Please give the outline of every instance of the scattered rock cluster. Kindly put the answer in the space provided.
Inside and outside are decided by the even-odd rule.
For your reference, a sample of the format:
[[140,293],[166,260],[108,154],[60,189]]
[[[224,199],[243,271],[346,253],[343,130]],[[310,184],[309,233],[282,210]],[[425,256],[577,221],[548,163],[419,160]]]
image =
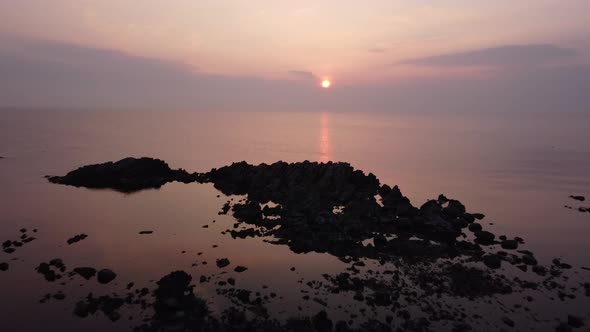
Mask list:
[[[335,275],[324,275],[324,280],[307,282],[311,290],[303,295],[303,299],[326,307],[330,306],[327,294],[350,292],[353,298],[371,308],[385,308],[391,311],[384,321],[372,319],[370,312],[360,311],[368,319],[359,325],[361,330],[389,331],[395,319],[400,330],[427,331],[434,321],[452,321],[454,331],[472,331],[469,319],[481,319],[462,306],[455,306],[445,298],[484,299],[495,297],[505,315],[499,318],[496,329],[518,328],[517,323],[507,315],[517,309],[508,307],[497,296],[538,290],[562,300],[575,297],[579,288],[565,286],[568,277],[563,273],[572,266],[556,258],[550,266],[541,266],[532,252],[521,249],[524,239],[517,237],[497,236],[482,226],[483,214],[469,212],[460,201],[441,195],[417,207],[397,188],[383,184],[372,174],[366,174],[345,163],[316,163],[312,162],[263,164],[255,166],[240,162],[202,174],[170,169],[164,161],[148,158],[127,158],[117,162],[86,166],[60,177],[49,177],[50,182],[93,188],[109,188],[124,192],[130,192],[148,188],[157,188],[170,181],[211,183],[226,195],[242,195],[244,199],[226,201],[219,214],[232,214],[236,221],[233,228],[222,232],[233,237],[259,237],[272,244],[286,245],[296,253],[318,252],[330,254],[349,264],[348,272]],[[190,275],[181,270],[162,277],[155,292],[154,315],[137,327],[136,331],[187,330],[216,331],[242,330],[305,331],[351,331],[358,313],[351,314],[350,321],[332,322],[324,310],[312,317],[294,318],[282,323],[269,318],[265,303],[269,296],[234,287],[237,281],[231,277],[216,281],[218,293],[228,297],[234,305],[217,318],[211,314],[205,302],[194,294]],[[75,314],[82,317],[100,311],[113,320],[119,319],[118,309],[125,303],[136,303],[128,297],[106,296],[96,298],[92,294],[77,304]],[[113,271],[78,268],[73,271],[88,280],[96,275],[99,282],[109,282],[117,276]],[[50,262],[37,269],[49,279],[58,279],[66,269]],[[531,272],[535,280],[531,281],[503,273],[512,266],[525,273]],[[556,328],[574,327],[584,323],[574,317]],[[230,265],[229,258],[216,259],[216,265],[221,269]],[[366,267],[368,262],[378,263],[383,267],[376,271]],[[212,277],[200,276],[199,283],[210,282]],[[590,296],[590,284],[584,283],[585,296]],[[246,267],[236,266],[234,272],[245,272]],[[418,316],[409,307],[420,307]],[[527,294],[524,298],[529,303],[535,299]],[[518,305],[525,312],[531,310],[524,305]],[[585,200],[580,196],[572,196],[579,201]]]
[[[583,196],[571,195],[568,197],[574,200],[582,202],[585,201],[585,197]],[[590,213],[590,207],[586,207],[580,206],[576,209],[580,212],[586,212]],[[565,205],[564,207],[568,209],[573,209],[575,208],[569,205]]]
[[[25,227],[20,230],[20,238],[17,240],[6,240],[2,242],[2,249],[4,253],[11,254],[15,252],[18,248],[22,247],[28,243],[32,241],[36,240],[36,238],[32,236],[28,235],[28,231]],[[37,229],[33,229],[33,233],[37,233]]]

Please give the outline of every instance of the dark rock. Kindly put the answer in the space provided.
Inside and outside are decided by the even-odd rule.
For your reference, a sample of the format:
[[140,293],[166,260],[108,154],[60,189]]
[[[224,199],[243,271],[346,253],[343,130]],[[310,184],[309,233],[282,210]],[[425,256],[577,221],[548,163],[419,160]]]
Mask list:
[[153,231],[149,230],[149,231],[147,230],[145,231],[141,231],[138,233],[142,235],[153,234]]
[[74,310],[74,315],[83,318],[88,316],[90,312],[90,305],[83,301],[77,302]]
[[526,254],[522,256],[522,262],[528,265],[537,265],[537,261],[534,256]]
[[555,331],[558,332],[570,332],[572,331],[572,327],[570,327],[567,323],[561,322],[560,324],[555,327]]
[[81,276],[85,279],[88,280],[95,276],[96,274],[96,269],[95,269],[91,267],[76,267],[78,268],[74,268],[73,272]]
[[585,197],[584,196],[570,195],[569,197],[575,200],[580,201],[585,201]]
[[518,242],[515,240],[504,240],[501,242],[501,246],[503,249],[512,250],[517,249],[518,247]]
[[47,179],[53,183],[90,188],[108,188],[123,192],[132,192],[144,189],[155,188],[159,188],[167,182],[178,181],[187,183],[196,181],[199,177],[198,174],[190,174],[184,170],[173,170],[162,160],[144,157],[142,158],[127,158],[114,162],[84,166],[70,172],[64,176],[52,176]]
[[[540,265],[533,264],[529,264],[529,265],[533,265],[532,270],[533,272],[537,274],[537,275],[544,276],[548,273],[547,272],[546,268]],[[532,263],[535,261],[530,261],[528,262]]]
[[493,233],[486,231],[476,231],[478,232],[474,232],[475,237],[478,242],[485,245],[489,245],[494,243],[495,236]]
[[483,259],[484,264],[490,268],[495,269],[497,269],[501,267],[501,257],[495,254],[491,254],[489,255],[483,256],[482,261]]
[[53,259],[48,263],[43,262],[39,264],[36,269],[38,273],[43,275],[46,281],[53,282],[63,277],[61,273],[66,272],[66,267],[61,259]]
[[75,235],[75,236],[67,240],[67,244],[70,245],[76,243],[85,239],[89,236],[85,234],[78,234],[80,235]]
[[110,282],[116,278],[117,274],[111,270],[109,269],[103,269],[99,271],[98,270],[97,277],[98,282],[102,284],[106,284]]
[[514,321],[508,317],[504,316],[502,319],[502,320],[506,325],[510,327],[514,327],[515,325]]
[[5,262],[1,263],[0,264],[0,271],[7,271],[9,267],[9,264]]
[[583,325],[584,327],[584,320],[580,317],[572,315],[568,315],[568,325],[575,328],[581,328]]
[[235,267],[234,271],[239,273],[243,272],[247,270],[247,268],[243,266],[239,266],[239,265]]
[[471,214],[475,219],[480,220],[481,220],[485,218],[485,215],[481,213],[473,213]]
[[478,223],[473,223],[468,226],[468,229],[473,232],[478,232],[482,230],[482,225]]
[[327,313],[324,311],[320,312],[314,316],[312,320],[315,331],[320,332],[331,332],[333,328],[333,324],[332,322],[328,317]]
[[226,258],[216,259],[216,264],[219,268],[223,268],[229,265],[230,263],[230,261]]

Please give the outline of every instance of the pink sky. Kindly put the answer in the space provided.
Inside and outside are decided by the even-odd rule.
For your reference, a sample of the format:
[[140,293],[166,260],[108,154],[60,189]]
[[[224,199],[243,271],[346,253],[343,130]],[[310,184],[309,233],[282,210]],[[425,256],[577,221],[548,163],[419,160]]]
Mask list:
[[488,1],[454,0],[428,1],[424,0],[328,1],[268,1],[120,0],[0,0],[0,30],[4,34],[59,41],[92,47],[118,50],[132,55],[156,58],[187,64],[199,72],[229,75],[244,75],[275,79],[299,79],[289,71],[307,71],[321,78],[331,78],[335,83],[350,84],[446,74],[470,74],[478,71],[455,68],[427,68],[408,65],[394,65],[403,60],[504,45],[527,44],[553,44],[578,50],[578,59],[587,55],[588,48],[590,0],[554,0]]

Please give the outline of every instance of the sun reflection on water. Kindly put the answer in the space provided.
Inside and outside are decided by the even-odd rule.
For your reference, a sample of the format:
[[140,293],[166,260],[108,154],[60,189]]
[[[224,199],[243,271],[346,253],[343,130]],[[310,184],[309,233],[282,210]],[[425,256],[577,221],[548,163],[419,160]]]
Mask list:
[[322,112],[320,115],[320,139],[319,143],[320,147],[320,162],[326,162],[332,160],[332,146],[330,132],[330,114],[326,112]]

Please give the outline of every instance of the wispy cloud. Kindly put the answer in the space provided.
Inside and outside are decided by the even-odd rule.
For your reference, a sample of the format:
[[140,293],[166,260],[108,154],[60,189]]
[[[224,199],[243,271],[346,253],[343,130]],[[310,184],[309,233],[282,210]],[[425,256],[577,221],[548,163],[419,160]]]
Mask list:
[[289,71],[290,74],[297,77],[301,79],[309,79],[309,80],[317,78],[316,77],[316,75],[309,71],[297,70],[293,70]]
[[453,53],[432,56],[405,60],[397,64],[405,64],[421,66],[454,67],[481,66],[510,66],[533,65],[545,64],[552,61],[560,60],[570,58],[576,55],[575,49],[563,48],[555,45],[547,44],[532,44],[530,45],[510,45]]
[[383,53],[387,51],[387,49],[382,47],[376,47],[368,49],[369,52],[374,53]]
[[272,80],[243,76],[224,76],[194,71],[192,67],[168,61],[140,57],[112,50],[92,48],[56,42],[31,40],[9,47],[8,43],[0,38],[0,107],[64,108],[178,110],[331,110],[335,111],[386,110],[418,111],[423,110],[457,110],[474,111],[523,110],[540,111],[563,110],[588,110],[590,99],[587,89],[590,84],[590,65],[543,66],[530,71],[518,70],[507,70],[503,74],[475,80],[456,80],[451,77],[431,79],[419,78],[402,81],[367,84],[343,85],[327,93],[307,80],[316,77],[311,71],[293,70],[289,73],[300,80]]

